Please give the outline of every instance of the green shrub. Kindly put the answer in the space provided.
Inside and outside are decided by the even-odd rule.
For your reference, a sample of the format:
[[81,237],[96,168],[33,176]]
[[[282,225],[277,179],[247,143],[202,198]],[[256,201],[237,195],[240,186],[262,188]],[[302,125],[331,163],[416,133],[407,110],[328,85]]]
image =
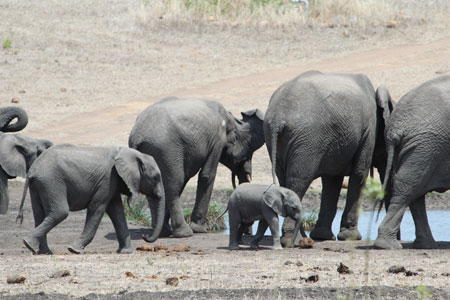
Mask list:
[[[212,232],[224,230],[226,229],[225,221],[223,216],[216,221],[217,218],[222,214],[223,210],[223,208],[219,205],[215,203],[214,203],[209,206],[206,218],[206,222],[207,230]],[[187,223],[189,224],[191,220],[192,210],[192,208],[188,208],[184,210],[184,217]]]
[[310,232],[314,227],[316,223],[318,218],[319,208],[314,206],[311,211],[302,215],[302,223],[304,230]]
[[147,203],[148,202],[143,199],[140,200],[135,202],[132,202],[129,207],[126,199],[123,199],[123,204],[126,220],[131,221],[144,226],[149,227],[151,226],[151,218],[145,211],[147,207]]
[[11,39],[8,37],[3,43],[3,49],[9,49],[11,47],[12,43]]

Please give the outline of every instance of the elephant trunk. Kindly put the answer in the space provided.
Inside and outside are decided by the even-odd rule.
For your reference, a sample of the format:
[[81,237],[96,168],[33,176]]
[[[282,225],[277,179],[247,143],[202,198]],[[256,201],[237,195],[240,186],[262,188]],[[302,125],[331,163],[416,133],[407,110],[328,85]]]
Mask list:
[[[11,106],[7,107],[0,108],[0,132],[14,132],[19,131],[26,127],[28,120],[28,116],[25,110],[19,107]],[[16,122],[10,125],[10,123],[17,118]]]
[[292,241],[292,245],[294,245],[298,232],[300,231],[301,238],[307,237],[306,236],[302,225],[301,218],[298,218],[296,221],[295,227],[294,229]]
[[162,230],[164,222],[165,214],[165,198],[164,189],[162,185],[161,183],[160,186],[157,190],[154,197],[152,197],[152,202],[149,197],[149,205],[156,205],[156,216],[152,216],[152,218],[156,218],[156,222],[154,222],[155,226],[153,229],[152,235],[151,236],[145,235],[143,235],[143,239],[147,242],[151,243],[157,240]]

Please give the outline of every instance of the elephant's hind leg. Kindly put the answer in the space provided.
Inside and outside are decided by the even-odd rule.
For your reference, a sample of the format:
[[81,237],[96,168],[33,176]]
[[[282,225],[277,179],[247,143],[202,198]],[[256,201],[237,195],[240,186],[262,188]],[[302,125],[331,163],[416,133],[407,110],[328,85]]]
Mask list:
[[361,190],[362,190],[367,174],[352,174],[349,179],[349,183],[345,207],[341,220],[340,227],[340,231],[338,235],[338,240],[361,240],[362,237],[358,229],[358,222]]
[[258,226],[257,232],[256,234],[250,243],[250,247],[253,248],[258,248],[260,242],[264,236],[264,234],[268,227],[268,223],[263,219],[259,221]]
[[413,244],[414,248],[421,249],[433,249],[438,247],[432,235],[429,225],[426,211],[425,200],[425,195],[422,196],[413,201],[410,205],[410,210],[415,224],[416,232],[416,238]]
[[120,194],[117,194],[108,206],[106,211],[112,222],[116,232],[117,237],[119,244],[119,248],[117,251],[117,253],[127,254],[134,253],[134,249],[132,248],[130,234],[128,229],[121,199]]
[[330,177],[332,176],[326,177],[325,176],[321,178],[322,180],[322,194],[318,219],[316,224],[310,234],[310,237],[315,240],[335,240],[336,238],[332,231],[332,223],[334,218],[336,214],[338,200],[343,180],[343,176]]

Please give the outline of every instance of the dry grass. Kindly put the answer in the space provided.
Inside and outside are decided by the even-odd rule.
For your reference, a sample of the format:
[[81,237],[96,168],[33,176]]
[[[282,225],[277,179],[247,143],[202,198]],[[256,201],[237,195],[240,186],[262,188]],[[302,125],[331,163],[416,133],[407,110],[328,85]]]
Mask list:
[[392,0],[310,0],[309,17],[306,16],[304,3],[293,3],[288,0],[158,0],[138,0],[133,7],[138,23],[148,25],[149,23],[165,21],[171,24],[182,24],[194,22],[204,24],[208,23],[225,24],[232,26],[246,25],[255,26],[325,26],[339,26],[365,28],[373,26],[385,26],[386,22],[393,20],[398,24],[407,25],[420,25],[424,23],[431,23],[447,27],[450,23],[450,3],[446,0],[424,1]]

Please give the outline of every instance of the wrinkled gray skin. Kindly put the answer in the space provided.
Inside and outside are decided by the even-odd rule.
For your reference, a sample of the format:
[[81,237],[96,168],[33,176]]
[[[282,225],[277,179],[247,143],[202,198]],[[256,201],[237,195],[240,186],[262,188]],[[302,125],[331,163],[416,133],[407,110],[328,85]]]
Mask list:
[[18,176],[25,178],[28,170],[37,157],[45,150],[53,145],[50,141],[43,139],[37,139],[22,135],[23,134],[10,134],[0,133],[0,214],[7,214],[9,204],[8,183],[8,179],[12,179]]
[[[258,109],[242,113],[243,119],[239,121],[219,103],[214,101],[195,99],[180,99],[172,97],[163,99],[145,109],[137,118],[129,138],[129,146],[154,157],[160,168],[165,189],[166,201],[166,212],[162,236],[186,237],[190,236],[195,232],[206,232],[206,215],[216,174],[218,163],[222,163],[232,171],[233,184],[236,175],[240,183],[247,182],[251,179],[251,161],[253,153],[264,144],[263,123],[264,114]],[[199,171],[197,192],[190,225],[185,222],[181,203],[179,198],[187,182]],[[160,220],[156,218],[152,218],[152,223]],[[152,217],[155,209],[151,206]],[[170,216],[171,226],[168,221]]]
[[378,236],[375,242],[375,248],[394,249],[402,248],[401,244],[396,240],[396,235],[399,230],[402,218],[407,207],[409,206],[414,220],[416,231],[415,248],[437,248],[429,226],[425,208],[425,194],[431,191],[444,192],[450,188],[450,121],[450,76],[446,75],[426,82],[412,90],[401,98],[397,104],[387,124],[386,137],[388,160],[386,175],[385,189],[389,206],[385,217],[378,230]]
[[260,241],[264,236],[265,231],[269,227],[271,231],[273,240],[273,249],[281,249],[278,215],[285,217],[288,216],[297,221],[292,242],[293,243],[300,228],[301,234],[304,238],[305,234],[301,225],[301,203],[299,198],[296,193],[286,188],[273,185],[261,185],[257,184],[243,183],[237,187],[235,191],[230,196],[227,209],[229,213],[229,227],[230,231],[229,246],[229,250],[234,250],[239,249],[239,243],[242,238],[243,231],[255,221],[259,219],[258,229],[256,234],[250,244],[251,248],[257,248]]
[[[159,169],[154,159],[133,149],[122,147],[79,147],[71,145],[56,145],[44,152],[35,162],[30,169],[27,178],[29,184],[35,227],[29,236],[23,239],[24,243],[33,253],[46,254],[52,253],[47,244],[47,233],[68,216],[69,212],[87,209],[86,222],[81,236],[68,249],[73,253],[80,254],[93,239],[100,222],[105,212],[109,215],[115,229],[119,244],[118,253],[129,253],[133,252],[128,228],[126,222],[120,194],[130,195],[138,193],[146,195],[149,202],[159,202],[161,220],[164,213],[164,190]],[[162,221],[155,226],[153,234],[157,237],[162,227]],[[22,209],[17,219],[22,219]]]
[[[349,176],[349,184],[345,208],[341,221],[338,240],[362,239],[357,227],[360,194],[370,168],[375,166],[383,175],[386,163],[386,153],[383,135],[384,120],[388,118],[393,105],[388,92],[383,86],[375,91],[367,76],[360,74],[326,74],[316,71],[308,71],[284,84],[273,93],[264,121],[264,130],[267,148],[271,158],[274,183],[277,175],[280,185],[293,190],[302,199],[308,187],[315,178],[322,177],[322,195],[318,221],[310,235],[315,240],[331,240],[336,239],[331,229],[344,176]],[[291,240],[292,235],[293,221],[286,217],[283,228],[282,246]]]
[[[28,116],[25,110],[19,107],[11,106],[7,106],[9,107],[4,107],[0,108],[0,132],[16,132],[21,130],[25,128],[28,122]],[[16,122],[10,123],[16,118]]]

